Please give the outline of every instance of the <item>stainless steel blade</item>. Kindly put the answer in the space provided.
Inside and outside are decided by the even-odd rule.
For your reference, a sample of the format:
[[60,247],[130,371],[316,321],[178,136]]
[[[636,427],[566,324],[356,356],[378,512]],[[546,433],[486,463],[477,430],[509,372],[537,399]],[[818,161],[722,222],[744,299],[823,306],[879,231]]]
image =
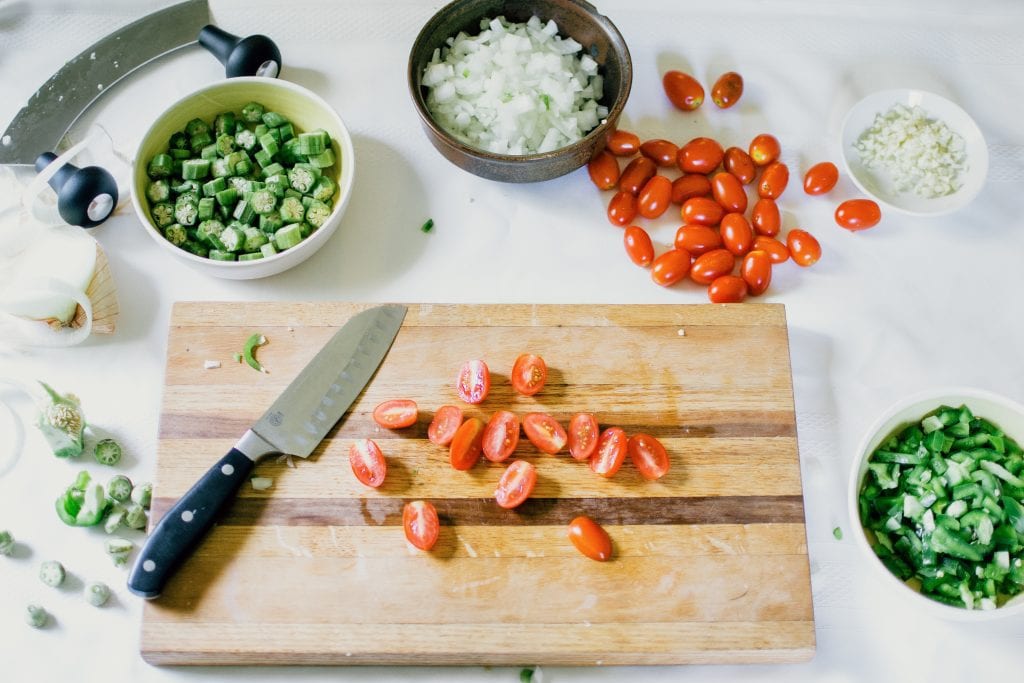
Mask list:
[[251,430],[282,453],[307,457],[353,403],[376,371],[398,333],[407,310],[403,305],[385,305],[363,311],[351,318],[324,346],[276,400]]
[[139,67],[167,53],[196,42],[199,32],[210,20],[207,0],[188,0],[148,15],[106,36],[69,61],[40,88],[16,115],[4,133],[0,134],[0,164],[32,165],[40,153],[53,150],[78,118],[113,85]]

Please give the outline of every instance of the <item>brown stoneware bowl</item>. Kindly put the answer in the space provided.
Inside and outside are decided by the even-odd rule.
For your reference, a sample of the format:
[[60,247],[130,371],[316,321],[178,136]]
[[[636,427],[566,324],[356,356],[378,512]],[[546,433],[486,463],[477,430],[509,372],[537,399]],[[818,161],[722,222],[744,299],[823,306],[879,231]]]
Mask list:
[[[604,148],[608,136],[613,132],[630,92],[632,77],[631,57],[623,37],[608,18],[600,14],[596,8],[583,0],[455,0],[437,12],[422,28],[412,47],[408,64],[408,81],[410,92],[427,135],[436,149],[455,165],[480,177],[506,182],[536,182],[564,175],[588,163],[592,157]],[[555,20],[561,36],[574,38],[598,64],[604,79],[604,93],[599,103],[607,107],[609,112],[606,118],[580,140],[549,152],[523,155],[503,155],[482,150],[459,141],[435,123],[426,107],[426,90],[421,84],[423,73],[435,49],[443,46],[446,40],[461,31],[474,35],[479,33],[479,19],[504,15],[509,21],[525,22],[534,14],[544,21]]]

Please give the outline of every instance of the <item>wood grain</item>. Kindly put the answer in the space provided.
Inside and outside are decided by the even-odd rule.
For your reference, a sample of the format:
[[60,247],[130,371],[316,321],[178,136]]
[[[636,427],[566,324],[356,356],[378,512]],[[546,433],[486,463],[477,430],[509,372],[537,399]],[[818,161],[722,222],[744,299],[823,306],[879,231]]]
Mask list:
[[[779,305],[731,306],[412,305],[396,342],[372,382],[307,462],[264,461],[255,473],[274,478],[273,488],[259,493],[244,485],[241,495],[160,597],[145,606],[141,650],[147,661],[162,664],[646,664],[803,661],[814,655],[814,632],[785,313]],[[265,409],[341,324],[369,304],[333,303],[179,303],[173,308],[160,430],[153,520],[157,520]],[[451,470],[446,452],[425,440],[433,409],[457,401],[453,386],[457,368],[468,358],[483,358],[492,367],[492,393],[484,405],[463,410],[485,419],[497,408],[550,413],[564,423],[576,411],[594,412],[602,424],[652,434],[664,442],[673,464],[667,477],[647,483],[629,462],[609,481],[567,457],[541,455],[523,438],[515,456],[533,462],[540,476],[533,498],[516,511],[501,510],[493,503],[493,490],[505,465],[483,462],[468,473]],[[404,540],[400,517],[405,500],[433,500],[442,519],[442,536],[432,553],[418,552]],[[597,564],[578,554],[565,537],[565,524],[580,513],[601,521],[614,539],[614,560]],[[376,439],[389,459],[388,479],[378,491],[365,488],[353,478],[346,459],[352,438]],[[546,357],[550,383],[531,399],[511,392],[506,376],[516,356],[527,349]],[[422,408],[417,425],[392,432],[378,428],[369,416],[377,402],[411,396]],[[258,351],[267,376],[228,359],[254,330],[271,340]],[[203,370],[206,359],[222,360],[222,369]]]

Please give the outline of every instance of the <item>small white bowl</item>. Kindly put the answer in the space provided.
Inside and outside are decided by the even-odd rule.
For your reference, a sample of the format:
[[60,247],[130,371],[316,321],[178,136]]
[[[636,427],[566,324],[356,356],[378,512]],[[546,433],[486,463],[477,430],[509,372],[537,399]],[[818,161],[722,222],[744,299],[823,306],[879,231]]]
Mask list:
[[[916,89],[891,89],[877,92],[867,96],[854,105],[844,119],[841,134],[841,149],[843,162],[849,175],[860,190],[883,206],[898,212],[916,216],[933,216],[951,213],[969,204],[982,189],[987,174],[989,159],[988,150],[983,135],[974,120],[958,105],[939,95]],[[919,196],[912,191],[898,192],[885,170],[867,168],[861,161],[860,156],[854,145],[861,134],[872,125],[877,114],[883,114],[896,104],[903,104],[909,107],[919,106],[926,111],[929,117],[942,121],[965,140],[967,168],[962,175],[962,186],[956,192],[942,197],[928,198]]]
[[[306,88],[284,80],[258,77],[238,77],[224,80],[201,88],[172,104],[146,131],[135,153],[131,189],[132,203],[145,229],[161,247],[198,270],[213,276],[228,279],[254,279],[275,275],[304,261],[323,245],[336,230],[350,198],[355,168],[355,157],[351,136],[337,112],[324,100]],[[332,212],[320,228],[294,247],[267,258],[248,261],[217,261],[192,254],[171,244],[154,225],[150,216],[150,206],[145,192],[148,181],[146,170],[149,160],[157,154],[166,151],[169,138],[174,132],[184,129],[187,122],[196,117],[211,121],[216,114],[226,111],[238,112],[246,104],[254,101],[265,105],[268,111],[277,111],[293,122],[298,130],[306,132],[319,128],[326,130],[332,141],[337,162],[325,171],[331,173],[338,187]]]
[[901,400],[886,410],[868,430],[858,447],[849,478],[848,497],[848,511],[855,544],[863,551],[879,580],[935,616],[959,621],[988,621],[1014,615],[1024,615],[1024,592],[994,610],[970,610],[944,604],[926,597],[893,574],[875,555],[861,522],[858,503],[861,486],[868,469],[868,459],[878,446],[896,431],[919,421],[927,414],[942,405],[957,407],[966,404],[976,416],[986,418],[1020,443],[1024,437],[1024,406],[994,393],[970,388],[950,388],[920,393]]

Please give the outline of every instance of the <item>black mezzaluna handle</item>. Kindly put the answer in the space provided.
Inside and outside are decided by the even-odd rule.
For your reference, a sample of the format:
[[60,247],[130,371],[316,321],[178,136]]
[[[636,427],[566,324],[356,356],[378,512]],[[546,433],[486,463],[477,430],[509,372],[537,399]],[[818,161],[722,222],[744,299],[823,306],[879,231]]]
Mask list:
[[198,42],[209,51],[224,65],[226,76],[230,78],[242,76],[260,76],[275,78],[279,75],[282,63],[281,54],[275,43],[266,36],[257,34],[241,38],[213,25],[206,25],[199,33]]
[[[119,195],[116,181],[110,173],[104,169],[96,166],[78,167],[67,162],[49,179],[48,183],[58,195],[58,212],[67,223],[85,228],[92,228],[102,223],[110,216],[117,204]],[[39,155],[35,161],[35,169],[38,174],[58,157],[49,151]]]
[[206,472],[203,476],[161,519],[140,552],[128,580],[128,588],[132,593],[147,598],[157,597],[170,577],[205,535],[227,503],[233,499],[254,468],[255,462],[237,449],[233,449]]

